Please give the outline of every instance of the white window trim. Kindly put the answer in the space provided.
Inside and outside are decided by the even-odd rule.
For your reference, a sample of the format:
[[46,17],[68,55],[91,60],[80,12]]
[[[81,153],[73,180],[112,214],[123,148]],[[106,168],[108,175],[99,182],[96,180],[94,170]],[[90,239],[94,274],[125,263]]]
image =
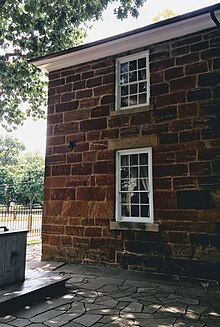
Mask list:
[[[152,149],[151,147],[147,147],[145,148],[132,149],[124,150],[120,150],[116,151],[116,214],[116,221],[119,222],[124,222],[143,223],[153,223],[154,221],[153,199],[153,186],[152,165]],[[144,218],[126,217],[121,217],[120,214],[120,182],[120,158],[122,154],[139,154],[142,153],[148,153],[148,165],[149,187],[149,211],[150,213],[149,217]]]
[[[115,109],[116,111],[120,110],[121,111],[135,108],[139,108],[149,106],[150,102],[150,82],[149,63],[149,50],[146,51],[127,56],[118,58],[116,60],[115,71],[116,69],[115,77],[116,75],[115,86]],[[146,103],[134,105],[133,106],[121,107],[120,104],[121,97],[120,96],[120,84],[119,80],[120,72],[120,64],[129,61],[133,60],[137,60],[144,57],[146,57],[146,62],[147,74],[146,78],[147,84],[147,99]]]

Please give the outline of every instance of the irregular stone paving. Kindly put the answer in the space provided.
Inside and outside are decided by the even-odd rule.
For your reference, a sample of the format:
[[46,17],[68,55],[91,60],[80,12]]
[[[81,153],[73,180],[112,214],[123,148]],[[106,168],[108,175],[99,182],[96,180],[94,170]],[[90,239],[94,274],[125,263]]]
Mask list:
[[99,327],[127,327],[131,326],[152,327],[220,327],[220,288],[218,284],[213,282],[209,284],[205,283],[165,279],[161,277],[153,278],[144,273],[125,272],[101,268],[95,268],[73,265],[66,265],[56,270],[58,274],[64,274],[70,277],[66,285],[67,286],[66,293],[56,298],[48,298],[37,303],[33,304],[15,312],[11,315],[0,317],[0,326],[14,326],[21,327],[26,326],[41,327],[45,326],[54,327],[64,326],[69,327],[82,327],[86,326]]

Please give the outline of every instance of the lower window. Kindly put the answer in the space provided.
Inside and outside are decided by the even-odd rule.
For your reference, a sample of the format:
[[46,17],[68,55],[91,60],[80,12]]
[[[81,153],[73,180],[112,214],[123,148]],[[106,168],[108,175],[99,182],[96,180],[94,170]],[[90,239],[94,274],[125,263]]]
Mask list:
[[153,223],[153,199],[152,176],[152,148],[140,148],[142,149],[122,150],[116,151],[116,221]]

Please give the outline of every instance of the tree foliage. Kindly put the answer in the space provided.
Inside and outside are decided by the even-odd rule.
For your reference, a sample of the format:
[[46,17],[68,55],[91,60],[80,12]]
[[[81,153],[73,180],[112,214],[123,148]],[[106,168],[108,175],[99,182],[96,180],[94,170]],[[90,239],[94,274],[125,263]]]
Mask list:
[[[0,56],[0,117],[2,124],[5,128],[13,128],[20,124],[29,116],[36,118],[40,118],[44,116],[44,107],[47,98],[46,89],[46,78],[38,69],[28,64],[26,60],[68,48],[81,43],[85,35],[89,23],[94,20],[101,18],[103,12],[107,7],[109,3],[115,3],[115,7],[114,11],[118,19],[123,19],[130,15],[137,18],[139,6],[142,6],[145,0],[64,0],[6,0],[0,2],[0,48],[4,50]],[[27,103],[26,110],[20,105],[24,103]]]
[[17,173],[16,188],[16,192],[17,202],[21,204],[27,205],[28,203],[30,210],[34,202],[42,204],[43,203],[44,185],[44,160],[40,153],[36,152],[27,154],[20,158],[20,166],[19,173]]
[[178,15],[178,13],[176,13],[171,9],[167,9],[163,10],[160,14],[153,18],[153,22],[158,22],[169,18],[174,17]]
[[16,204],[28,205],[32,208],[33,203],[43,203],[44,185],[44,157],[38,152],[21,154],[25,148],[24,144],[17,139],[10,136],[0,136],[0,203],[9,207],[12,201],[18,203]]
[[21,152],[21,151],[25,150],[25,145],[16,138],[9,136],[10,135],[2,136],[0,134],[0,164],[2,168],[11,165],[15,165],[18,159],[18,157]]

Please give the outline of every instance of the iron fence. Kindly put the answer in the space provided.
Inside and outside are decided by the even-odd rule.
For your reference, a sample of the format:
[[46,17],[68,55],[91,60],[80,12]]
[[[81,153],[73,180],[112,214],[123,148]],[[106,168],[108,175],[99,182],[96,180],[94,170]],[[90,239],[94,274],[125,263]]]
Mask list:
[[16,206],[10,206],[9,208],[5,206],[0,206],[0,226],[5,226],[10,230],[27,230],[29,231],[27,235],[28,236],[28,240],[40,240],[41,238],[42,215],[42,207],[33,207],[31,210],[27,207],[20,206],[14,205]]

